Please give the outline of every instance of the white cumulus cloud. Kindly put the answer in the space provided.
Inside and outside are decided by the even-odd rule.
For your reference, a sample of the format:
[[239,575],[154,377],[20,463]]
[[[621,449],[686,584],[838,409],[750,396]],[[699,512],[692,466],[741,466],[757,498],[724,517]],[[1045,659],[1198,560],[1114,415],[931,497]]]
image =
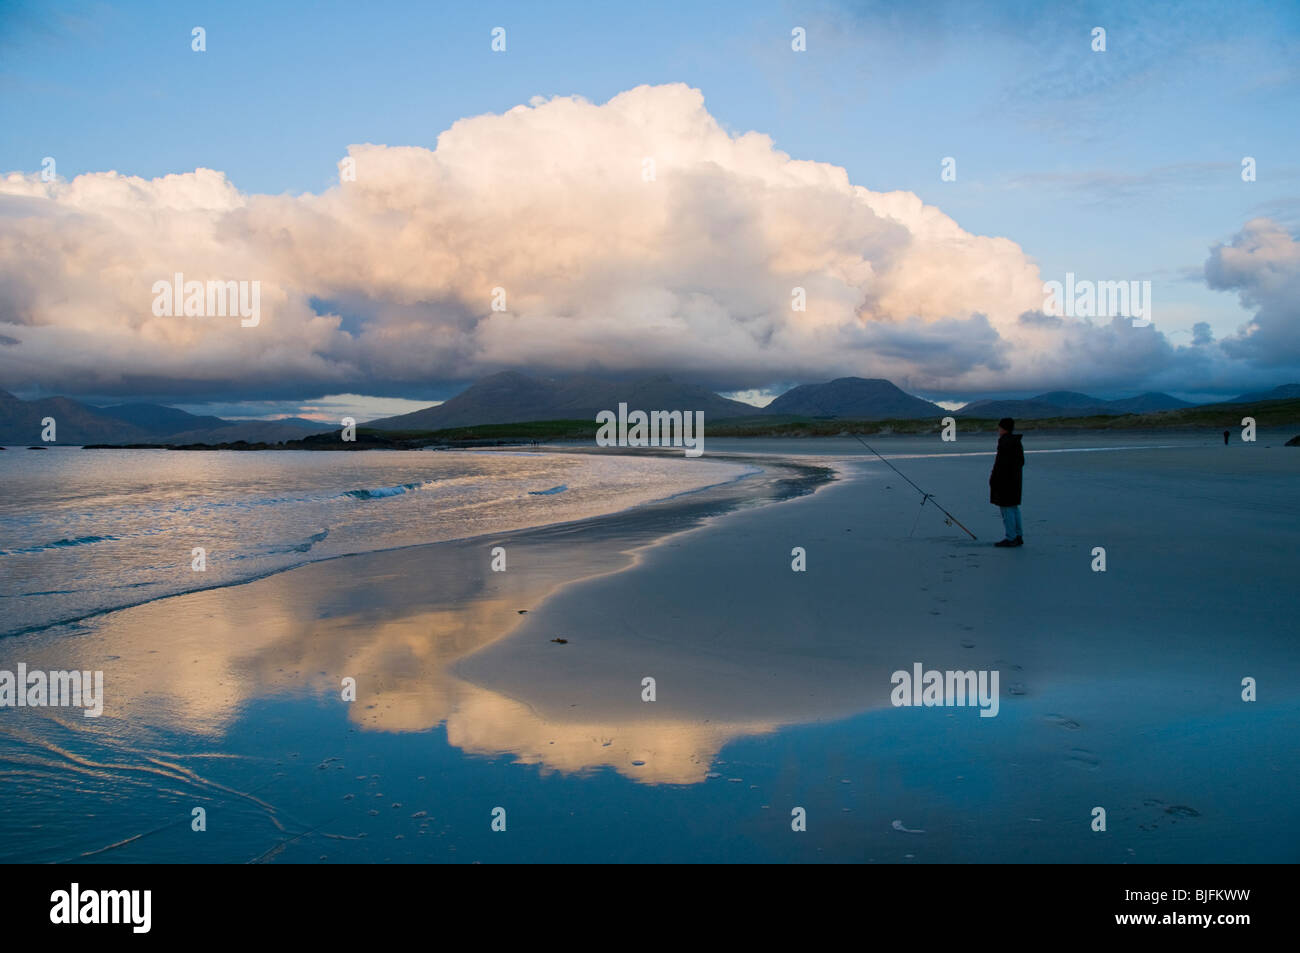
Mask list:
[[[16,172],[0,180],[0,386],[67,392],[272,399],[342,392],[386,393],[513,368],[537,371],[673,372],[729,391],[847,375],[887,377],[914,389],[961,392],[1056,384],[1060,375],[1137,386],[1188,361],[1155,330],[1079,321],[1025,320],[1043,305],[1042,279],[1034,262],[1010,239],[975,235],[909,192],[875,192],[850,182],[842,167],[791,158],[760,133],[730,134],[709,114],[699,91],[680,84],[630,89],[600,106],[577,97],[542,98],[500,114],[463,118],[440,135],[435,149],[365,144],[348,147],[356,175],[317,195],[244,195],[219,172],[206,169],[147,181],[107,171],[49,183]],[[1258,330],[1237,340],[1238,358],[1281,341],[1296,358],[1295,326],[1262,274],[1265,251],[1245,245],[1219,251],[1208,273],[1213,286],[1241,289],[1244,304],[1259,305]],[[241,327],[238,318],[154,316],[152,285],[179,272],[188,280],[260,280],[262,320],[256,328]],[[806,311],[791,309],[793,289],[805,289]],[[1257,229],[1249,233],[1274,248],[1282,238]],[[504,289],[507,311],[492,310],[495,289]],[[1293,242],[1286,262],[1293,288],[1297,269]]]

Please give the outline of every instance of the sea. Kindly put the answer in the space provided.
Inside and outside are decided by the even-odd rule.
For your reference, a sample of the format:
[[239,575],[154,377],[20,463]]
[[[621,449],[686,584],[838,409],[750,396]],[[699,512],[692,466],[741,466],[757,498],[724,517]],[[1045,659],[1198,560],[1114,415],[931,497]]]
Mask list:
[[316,560],[508,531],[599,516],[739,479],[758,471],[756,467],[697,458],[487,450],[369,451],[335,452],[275,451],[84,450],[73,446],[36,450],[9,447],[0,458],[0,637],[28,632],[187,591],[236,584]]

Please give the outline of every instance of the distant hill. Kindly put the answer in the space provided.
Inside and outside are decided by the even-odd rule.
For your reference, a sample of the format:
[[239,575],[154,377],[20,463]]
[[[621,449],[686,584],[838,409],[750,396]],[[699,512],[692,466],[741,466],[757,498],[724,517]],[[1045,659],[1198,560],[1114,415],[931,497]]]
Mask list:
[[1020,420],[1052,418],[1067,414],[1073,416],[1088,416],[1089,410],[1073,413],[1065,409],[1036,399],[986,399],[972,402],[953,412],[954,417],[974,417],[990,419],[999,419],[1003,417],[1010,417]]
[[1223,402],[1225,403],[1252,403],[1272,400],[1300,398],[1300,383],[1292,383],[1279,386],[1270,391],[1244,394]]
[[1185,408],[1195,405],[1163,393],[1148,392],[1135,397],[1117,400],[1107,401],[1106,405],[1113,411],[1121,413],[1148,413]]
[[1097,406],[1104,405],[1106,401],[1083,393],[1064,391],[1053,391],[1029,399],[1051,405],[1061,409],[1087,409]]
[[294,439],[331,429],[330,425],[296,418],[274,421],[230,421],[219,417],[194,415],[175,408],[153,404],[125,404],[99,408],[60,396],[24,402],[8,392],[0,391],[0,445],[41,445],[42,418],[55,418],[57,445],[159,443],[163,444],[218,443],[243,441],[271,443]]
[[973,401],[955,412],[955,416],[990,418],[1010,417],[1019,420],[1151,413],[1194,406],[1167,394],[1150,392],[1135,397],[1116,400],[1107,400],[1076,392],[1055,391],[1024,399],[996,399]]
[[223,426],[167,434],[161,442],[173,444],[214,443],[233,443],[241,440],[250,443],[275,443],[300,439],[310,435],[339,429],[338,425],[324,424],[299,418],[286,418],[277,420],[222,421]]
[[765,415],[781,415],[859,419],[898,419],[943,416],[948,412],[937,405],[906,393],[887,380],[847,377],[820,384],[805,384],[797,386],[778,397],[760,411]]
[[706,421],[764,413],[760,408],[723,397],[705,388],[663,376],[625,383],[580,374],[556,379],[536,378],[517,372],[501,372],[477,382],[441,405],[366,423],[369,428],[398,431],[429,431],[451,428],[551,420],[593,420],[601,410],[617,411],[619,402],[627,403],[629,410],[678,410],[703,411]]
[[40,445],[43,427],[42,420],[48,417],[55,419],[56,444],[79,444],[89,442],[140,442],[149,438],[149,433],[129,422],[101,413],[96,409],[64,397],[43,398],[31,401],[24,401],[7,392],[0,391],[0,444],[17,445]]
[[216,428],[226,426],[230,422],[215,416],[198,416],[172,407],[143,403],[130,403],[94,409],[100,414],[106,415],[133,425],[150,434],[157,436],[185,431]]

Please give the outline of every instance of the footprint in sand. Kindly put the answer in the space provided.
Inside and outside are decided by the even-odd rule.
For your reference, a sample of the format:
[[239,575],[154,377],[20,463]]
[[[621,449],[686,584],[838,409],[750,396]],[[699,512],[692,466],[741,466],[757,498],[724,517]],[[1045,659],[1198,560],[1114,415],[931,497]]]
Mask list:
[[1154,798],[1148,798],[1143,801],[1144,814],[1157,819],[1162,814],[1171,816],[1175,818],[1182,817],[1200,817],[1199,811],[1185,805],[1166,805],[1164,801]]
[[1100,764],[1100,760],[1091,752],[1086,749],[1078,748],[1073,748],[1067,756],[1066,762],[1075,766],[1089,770],[1096,770]]
[[1138,820],[1137,829],[1144,831],[1158,830],[1161,823],[1177,824],[1180,819],[1184,820],[1201,816],[1198,811],[1186,805],[1168,805],[1160,799],[1148,798],[1143,801],[1142,806],[1124,815],[1123,820]]
[[976,644],[973,640],[967,639],[962,639],[960,642],[961,646],[965,648],[974,648]]
[[1081,724],[1074,720],[1066,717],[1062,715],[1053,713],[1044,716],[1049,720],[1060,727],[1070,730],[1078,730],[1082,728]]

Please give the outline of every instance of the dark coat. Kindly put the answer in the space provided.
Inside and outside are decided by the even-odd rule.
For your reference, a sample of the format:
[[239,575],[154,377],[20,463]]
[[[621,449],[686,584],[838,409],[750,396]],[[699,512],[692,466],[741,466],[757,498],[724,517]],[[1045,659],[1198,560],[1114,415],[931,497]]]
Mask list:
[[991,503],[998,506],[1017,506],[1021,505],[1022,483],[1022,470],[1024,463],[1024,454],[1021,434],[1006,434],[999,438],[993,469],[989,479]]

